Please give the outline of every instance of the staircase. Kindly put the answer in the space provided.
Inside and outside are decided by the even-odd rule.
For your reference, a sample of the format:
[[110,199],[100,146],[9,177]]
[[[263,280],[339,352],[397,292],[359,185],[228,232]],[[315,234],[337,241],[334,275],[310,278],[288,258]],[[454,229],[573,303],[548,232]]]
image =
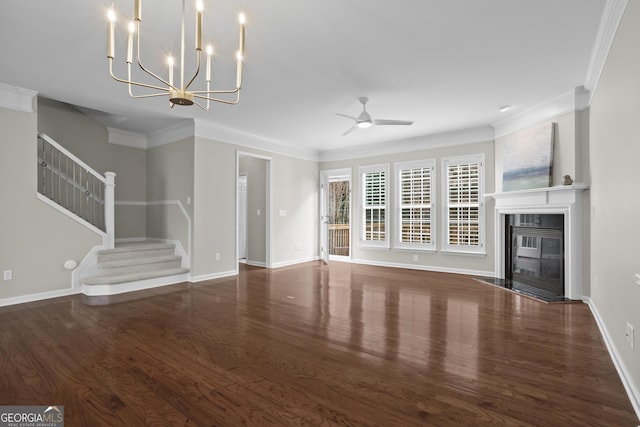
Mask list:
[[[189,257],[178,240],[178,248],[175,244],[142,242],[133,244],[121,244],[115,247],[115,226],[114,201],[115,174],[107,171],[104,176],[90,167],[46,134],[39,133],[37,138],[38,190],[38,199],[49,205],[102,237],[102,245],[93,248],[81,263],[72,269],[72,289],[78,289],[87,296],[105,296],[189,281],[188,273]],[[186,255],[184,260],[180,254]]]
[[176,254],[175,244],[165,243],[142,243],[121,244],[112,249],[98,250],[96,268],[93,275],[81,278],[82,292],[87,296],[110,295],[187,281],[189,269],[182,266],[182,257]]

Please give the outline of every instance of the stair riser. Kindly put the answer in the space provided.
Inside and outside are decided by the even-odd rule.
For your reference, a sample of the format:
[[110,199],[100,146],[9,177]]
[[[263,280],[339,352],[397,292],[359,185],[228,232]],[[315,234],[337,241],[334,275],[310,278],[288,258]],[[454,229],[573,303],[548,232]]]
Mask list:
[[164,270],[174,268],[181,268],[181,261],[179,258],[178,260],[159,262],[147,264],[141,264],[123,267],[107,268],[99,268],[99,274],[112,276],[125,274],[147,272],[159,270]]
[[122,260],[134,258],[146,258],[170,255],[175,255],[175,249],[171,248],[165,248],[161,249],[153,249],[133,251],[127,251],[112,253],[98,253],[98,263]]
[[134,258],[122,260],[113,261],[105,262],[101,262],[97,267],[101,269],[106,270],[113,268],[133,266],[138,265],[145,264],[149,264],[172,261],[181,261],[182,257],[174,255],[169,255],[171,256],[166,256],[154,258],[150,257],[140,258]]

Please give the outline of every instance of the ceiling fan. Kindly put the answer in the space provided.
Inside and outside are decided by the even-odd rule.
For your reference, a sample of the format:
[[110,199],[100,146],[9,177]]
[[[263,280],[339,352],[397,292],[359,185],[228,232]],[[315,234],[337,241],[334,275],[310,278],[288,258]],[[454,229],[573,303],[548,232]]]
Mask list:
[[360,97],[359,101],[363,106],[363,110],[359,116],[355,117],[340,113],[335,114],[355,121],[355,125],[350,128],[340,135],[344,136],[359,128],[363,129],[371,127],[373,125],[410,125],[414,123],[413,121],[398,120],[382,119],[372,119],[368,112],[366,110],[366,104],[368,101],[368,97]]

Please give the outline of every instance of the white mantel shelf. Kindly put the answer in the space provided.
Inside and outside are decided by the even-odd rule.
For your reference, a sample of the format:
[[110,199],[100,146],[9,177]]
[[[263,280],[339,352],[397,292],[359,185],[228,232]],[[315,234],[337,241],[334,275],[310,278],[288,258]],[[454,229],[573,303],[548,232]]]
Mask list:
[[583,211],[582,196],[584,191],[590,187],[584,184],[575,184],[567,186],[559,186],[488,194],[484,197],[492,197],[495,201],[495,273],[497,278],[505,278],[505,247],[505,216],[513,214],[564,214],[565,274],[565,297],[570,299],[579,300],[583,298],[583,267],[584,263],[582,250],[583,244]]
[[559,186],[540,188],[494,193],[485,194],[485,197],[493,197],[496,201],[504,199],[514,199],[525,198],[538,195],[547,195],[551,193],[557,193],[555,192],[566,193],[577,192],[589,189],[589,186],[585,184],[574,184],[567,186]]

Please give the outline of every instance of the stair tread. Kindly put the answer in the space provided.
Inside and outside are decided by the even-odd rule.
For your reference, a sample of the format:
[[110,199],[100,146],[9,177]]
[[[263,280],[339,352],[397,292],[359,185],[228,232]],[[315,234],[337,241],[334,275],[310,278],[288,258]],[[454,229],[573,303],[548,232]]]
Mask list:
[[169,249],[174,249],[176,244],[166,243],[140,243],[138,244],[129,244],[116,247],[112,249],[107,249],[98,251],[98,254],[110,254],[128,252],[133,252],[150,250]]
[[165,262],[170,261],[176,261],[181,260],[181,256],[171,254],[173,255],[165,255],[152,257],[148,256],[142,257],[136,257],[119,260],[107,261],[98,263],[98,267],[107,269],[112,268],[124,267],[141,265]]
[[188,273],[190,269],[186,268],[173,268],[169,269],[157,270],[145,272],[131,273],[116,275],[101,275],[88,277],[81,279],[81,283],[88,285],[98,285],[123,283],[159,277],[176,275]]

